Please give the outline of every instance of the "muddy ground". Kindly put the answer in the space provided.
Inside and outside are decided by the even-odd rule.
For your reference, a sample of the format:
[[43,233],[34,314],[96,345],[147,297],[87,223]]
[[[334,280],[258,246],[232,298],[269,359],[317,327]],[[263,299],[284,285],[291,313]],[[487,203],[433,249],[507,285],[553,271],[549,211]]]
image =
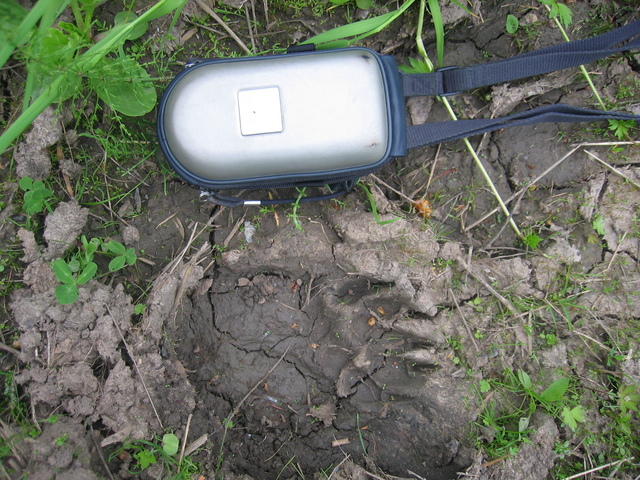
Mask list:
[[[19,391],[28,397],[31,419],[43,433],[15,444],[4,468],[9,478],[170,478],[162,461],[135,475],[134,450],[118,451],[123,444],[172,432],[196,450],[187,456],[201,467],[195,478],[423,478],[560,479],[559,465],[574,464],[574,472],[587,471],[607,451],[613,422],[602,407],[615,380],[640,386],[638,346],[640,225],[640,150],[638,145],[592,145],[585,142],[613,142],[604,125],[544,125],[500,131],[472,141],[503,199],[507,199],[519,229],[542,240],[535,250],[520,242],[497,208],[495,200],[462,142],[416,150],[370,177],[339,201],[289,207],[225,209],[199,202],[197,191],[164,174],[160,152],[123,180],[132,193],[106,207],[64,193],[63,178],[74,175],[73,164],[49,161],[58,144],[68,151],[93,148],[96,163],[106,157],[95,142],[67,134],[77,126],[51,111],[39,118],[37,126],[14,151],[3,156],[5,182],[1,237],[5,249],[20,249],[20,267],[4,271],[5,279],[21,282],[4,304],[16,337],[4,339],[3,369],[14,368]],[[537,3],[482,2],[475,2],[477,17],[450,18],[447,34],[446,64],[468,65],[562,42],[561,34]],[[482,380],[503,379],[505,372],[522,369],[541,387],[562,376],[571,377],[587,415],[575,432],[543,408],[531,413],[525,439],[506,455],[494,459],[485,450],[498,433],[482,422],[486,406],[500,395],[480,389]],[[457,113],[467,118],[505,114],[555,102],[593,107],[596,101],[577,70],[451,97]],[[140,258],[135,266],[81,286],[79,300],[65,307],[57,302],[51,261],[74,251],[80,234],[114,238],[135,249]],[[607,102],[640,114],[640,55],[622,55],[590,67],[597,87]],[[34,233],[21,224],[16,177],[48,178],[58,178],[60,200]],[[633,4],[594,0],[570,3],[575,15],[571,38],[590,37],[606,21],[617,26],[639,17]],[[367,41],[368,47],[395,55],[402,64],[414,53],[415,13]],[[413,122],[446,120],[444,105],[430,98],[409,101],[406,111]],[[327,23],[304,8],[289,39],[302,40]],[[630,442],[625,468],[597,471],[613,478],[636,478],[638,445]],[[176,60],[182,61],[209,41],[201,32],[188,38]],[[184,35],[202,12],[191,1],[176,28]],[[405,198],[428,198],[432,212],[426,220]],[[515,36],[505,33],[506,15],[517,15],[523,26]],[[5,440],[20,427],[5,425]],[[126,167],[141,159],[113,159]],[[375,215],[365,189],[375,198]],[[622,86],[636,92],[622,97]]]

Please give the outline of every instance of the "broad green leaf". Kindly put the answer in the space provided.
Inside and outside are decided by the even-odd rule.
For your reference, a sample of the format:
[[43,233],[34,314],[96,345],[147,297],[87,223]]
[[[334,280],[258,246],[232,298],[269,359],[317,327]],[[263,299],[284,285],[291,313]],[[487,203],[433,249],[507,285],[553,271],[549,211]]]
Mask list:
[[[134,26],[130,32],[126,37],[127,40],[134,40],[140,37],[145,34],[148,29],[148,22],[144,21],[136,22]],[[115,15],[114,21],[114,25],[118,25],[130,23],[134,22],[138,18],[136,14],[130,11],[122,11]]]
[[71,304],[76,301],[79,295],[77,286],[74,284],[62,284],[57,287],[55,291],[56,297],[59,303],[63,305]]
[[99,5],[105,2],[107,0],[80,0],[80,2],[82,6],[82,8],[86,9],[89,8],[94,9]]
[[170,433],[164,435],[162,441],[163,445],[163,449],[166,454],[171,456],[176,454],[178,450],[179,445],[179,441],[176,435]]
[[78,272],[80,268],[80,264],[79,260],[75,259],[73,259],[67,262],[67,264],[72,272],[75,273],[77,273]]
[[523,242],[529,247],[533,249],[537,248],[538,244],[543,240],[541,237],[536,234],[532,232],[530,232],[524,237]]
[[91,88],[96,91],[99,97],[114,110],[129,116],[141,116],[149,112],[155,107],[157,100],[157,94],[149,75],[139,63],[129,57],[106,59],[96,65],[94,69],[87,73]]
[[152,7],[132,22],[115,26],[107,32],[105,36],[88,50],[78,59],[77,66],[80,71],[87,73],[91,71],[96,64],[102,61],[107,54],[111,52],[124,43],[131,31],[136,28],[139,23],[148,22],[159,17],[167,14],[178,8],[182,8],[187,0],[160,0]]
[[108,267],[109,271],[114,272],[119,270],[123,268],[126,262],[126,258],[123,256],[117,256],[110,261]]
[[122,243],[112,240],[107,243],[107,247],[109,251],[118,255],[124,255],[126,251],[126,249]]
[[75,24],[67,22],[59,22],[57,26],[69,34],[70,38],[76,41],[80,41],[84,39],[84,32],[79,28]]
[[64,284],[75,284],[75,279],[71,270],[67,263],[62,259],[57,259],[50,264],[54,272],[57,279]]
[[32,189],[33,185],[33,179],[29,177],[24,177],[20,179],[19,184],[20,188],[24,191],[26,191]]
[[521,384],[525,390],[530,390],[532,386],[532,382],[529,375],[524,371],[522,370],[518,370],[518,378]]
[[356,0],[357,7],[363,10],[367,10],[371,8],[372,4],[372,0]]
[[509,14],[511,15],[507,15],[506,22],[506,31],[510,34],[515,34],[519,28],[519,22],[518,18],[513,15]]
[[133,248],[129,248],[125,253],[125,255],[124,255],[128,265],[134,265],[137,260],[137,256]]
[[97,265],[93,262],[89,262],[85,267],[82,272],[78,276],[76,282],[78,285],[82,285],[86,283],[94,277],[97,271]]
[[546,389],[540,394],[540,400],[544,402],[552,402],[557,401],[562,398],[564,394],[568,388],[569,384],[569,378],[560,378],[554,382]]

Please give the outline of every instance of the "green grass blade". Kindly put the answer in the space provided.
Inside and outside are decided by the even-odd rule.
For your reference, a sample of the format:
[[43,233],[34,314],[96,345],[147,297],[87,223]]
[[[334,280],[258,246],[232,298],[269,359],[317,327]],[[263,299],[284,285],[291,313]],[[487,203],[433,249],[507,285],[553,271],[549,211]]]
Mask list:
[[13,36],[16,30],[21,24],[27,16],[29,12],[27,10],[14,0],[2,0],[0,3],[0,45],[5,46]]
[[394,16],[396,12],[394,11],[386,14],[349,24],[340,26],[317,35],[303,42],[305,44],[311,43],[316,44],[321,44],[360,35],[368,32],[386,23],[386,21]]
[[379,16],[340,26],[317,35],[303,42],[305,45],[310,43],[318,45],[354,37],[349,43],[378,32],[383,29],[402,14],[409,6],[413,4],[415,0],[407,0],[396,10]]
[[451,0],[451,2],[463,10],[470,15],[476,17],[478,16],[470,10],[465,6],[458,1],[454,0]]
[[[59,12],[54,9],[46,9],[39,22],[38,32],[36,38],[40,39],[46,36],[48,31],[54,23],[59,13]],[[25,87],[23,99],[23,112],[27,109],[31,101],[34,86],[36,83],[36,79],[32,69],[27,69],[27,78],[25,83]],[[31,42],[35,41],[32,37]]]
[[18,118],[18,119],[5,130],[0,137],[0,153],[3,153],[11,144],[35,119],[45,108],[53,103],[58,99],[60,90],[65,81],[65,75],[60,75],[46,89]]
[[438,66],[441,68],[443,66],[444,58],[444,23],[440,6],[438,0],[428,0],[429,8],[435,30],[436,37],[437,59]]

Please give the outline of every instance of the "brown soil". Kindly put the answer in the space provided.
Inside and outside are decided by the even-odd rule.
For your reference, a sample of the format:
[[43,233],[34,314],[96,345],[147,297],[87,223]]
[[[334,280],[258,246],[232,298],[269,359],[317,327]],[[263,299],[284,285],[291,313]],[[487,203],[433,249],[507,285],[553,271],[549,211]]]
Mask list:
[[[486,397],[477,387],[481,380],[499,377],[507,369],[524,369],[542,385],[562,372],[576,376],[586,389],[606,377],[601,370],[619,370],[640,385],[637,344],[618,365],[607,365],[612,332],[622,324],[637,331],[640,306],[638,295],[640,149],[632,145],[615,157],[608,146],[581,147],[546,175],[536,178],[586,138],[602,139],[601,126],[547,124],[498,132],[472,141],[503,198],[522,192],[510,205],[519,226],[544,238],[537,253],[522,246],[501,215],[483,217],[497,205],[461,141],[414,151],[365,180],[383,221],[402,217],[384,225],[376,222],[362,187],[337,202],[302,205],[296,214],[302,228],[297,228],[288,207],[221,209],[198,202],[198,193],[174,177],[167,182],[152,162],[143,164],[137,174],[151,173],[132,195],[106,209],[69,199],[60,202],[35,233],[16,226],[20,209],[7,202],[0,235],[5,249],[21,247],[22,286],[7,299],[8,315],[17,330],[14,354],[3,351],[5,368],[15,368],[20,391],[27,394],[42,434],[18,444],[7,467],[30,478],[132,478],[133,459],[125,454],[109,457],[127,440],[157,438],[167,431],[203,446],[189,457],[202,466],[203,478],[400,478],[453,479],[462,471],[482,479],[546,479],[557,462],[556,442],[571,441],[576,459],[584,455],[579,438],[557,419],[538,411],[530,420],[533,433],[517,454],[490,464],[478,447],[492,436],[476,424]],[[448,64],[467,65],[561,42],[560,34],[542,13],[509,2],[476,2],[483,21],[460,18],[449,24],[446,59]],[[69,252],[79,234],[117,238],[144,258],[135,267],[80,287],[80,298],[73,305],[61,306],[53,295],[57,282],[48,262]],[[578,72],[563,72],[510,87],[454,96],[456,111],[463,116],[501,115],[553,101],[592,107],[595,102]],[[49,156],[60,143],[73,150],[66,136],[51,109],[15,152],[16,175],[45,179],[51,170]],[[638,57],[620,56],[595,67],[597,87],[615,104],[617,87],[638,74]],[[401,62],[414,55],[414,15],[408,15],[367,45],[396,55]],[[572,2],[576,17],[570,33],[574,39],[590,36],[590,15],[612,2]],[[447,119],[440,102],[424,99],[409,102],[408,113],[414,121]],[[329,28],[305,10],[283,42]],[[541,308],[523,315],[512,305],[519,299],[550,303],[556,297],[572,298],[572,309]],[[505,16],[511,13],[523,18],[527,12],[539,15],[536,24],[515,37],[504,33]],[[429,199],[433,210],[429,221],[414,212],[396,192]],[[178,60],[210,46],[204,34],[189,38]],[[607,431],[607,417],[590,404],[589,429]],[[169,478],[160,462],[141,473],[139,478]],[[614,164],[626,179],[594,162],[586,149]],[[639,15],[623,7],[612,23],[622,24]],[[546,345],[539,334],[552,330],[558,343]],[[257,228],[250,243],[245,235],[246,222]],[[595,218],[603,218],[603,234],[592,227]],[[144,314],[133,314],[136,303],[147,304]],[[196,3],[188,2],[187,15],[199,12]],[[192,25],[179,21],[177,28],[183,35]],[[5,199],[14,197],[15,188],[5,187]],[[110,231],[104,224],[107,217],[117,226]],[[56,422],[43,422],[53,414],[61,418]],[[567,277],[575,291],[563,288]]]

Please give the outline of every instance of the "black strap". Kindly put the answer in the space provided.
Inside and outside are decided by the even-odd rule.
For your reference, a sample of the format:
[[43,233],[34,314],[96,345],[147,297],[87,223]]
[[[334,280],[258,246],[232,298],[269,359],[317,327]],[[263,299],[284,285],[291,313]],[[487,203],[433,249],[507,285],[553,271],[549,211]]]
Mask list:
[[227,195],[223,195],[216,191],[203,191],[200,196],[201,200],[205,200],[217,205],[229,207],[250,206],[254,205],[257,206],[287,204],[292,204],[298,202],[303,203],[334,199],[349,192],[353,187],[355,180],[349,180],[337,185],[333,185],[330,193],[323,195],[296,198],[274,199],[252,200]]
[[594,37],[564,43],[518,55],[507,59],[462,68],[454,67],[447,67],[431,73],[413,74],[403,74],[404,96],[432,95],[439,96],[450,95],[480,87],[497,84],[586,64],[593,62],[619,52],[640,48],[640,19],[624,26]]
[[606,119],[629,120],[640,122],[640,116],[618,112],[611,112],[582,108],[561,104],[554,104],[541,107],[528,111],[504,117],[438,122],[409,126],[407,130],[407,143],[409,148],[431,145],[481,134],[503,128],[530,125],[545,122],[559,123],[564,122],[592,122]]

